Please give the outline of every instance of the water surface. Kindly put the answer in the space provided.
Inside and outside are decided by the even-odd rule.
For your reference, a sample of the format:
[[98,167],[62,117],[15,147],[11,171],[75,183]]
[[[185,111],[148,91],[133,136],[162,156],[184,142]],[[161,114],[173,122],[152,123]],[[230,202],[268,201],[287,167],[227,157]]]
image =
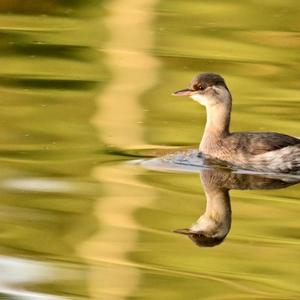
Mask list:
[[173,91],[184,87],[198,71],[210,71],[223,74],[234,97],[232,129],[236,131],[249,130],[277,131],[300,136],[299,115],[299,6],[297,0],[283,1],[168,1],[150,0],[78,1],[47,0],[40,2],[1,1],[0,6],[0,106],[1,137],[0,152],[1,225],[0,246],[0,299],[250,299],[299,299],[299,199],[300,185],[296,184],[280,189],[231,190],[232,225],[230,231],[223,243],[214,247],[199,247],[183,236],[175,234],[173,230],[190,226],[204,211],[207,199],[197,173],[161,172],[125,162],[163,154],[178,147],[195,147],[201,136],[205,120],[205,110],[190,100],[169,96]]

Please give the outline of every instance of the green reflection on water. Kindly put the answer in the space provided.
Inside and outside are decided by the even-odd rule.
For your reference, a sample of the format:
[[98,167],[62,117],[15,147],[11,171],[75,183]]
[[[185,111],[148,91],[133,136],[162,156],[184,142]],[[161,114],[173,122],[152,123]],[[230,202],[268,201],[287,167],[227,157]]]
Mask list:
[[235,131],[246,130],[278,131],[299,136],[299,50],[299,9],[296,1],[185,1],[136,0],[131,3],[122,1],[68,1],[48,0],[38,4],[33,1],[2,1],[0,5],[0,96],[1,169],[0,178],[1,199],[0,206],[1,217],[0,258],[1,275],[0,296],[5,299],[41,298],[46,295],[67,299],[297,299],[299,295],[299,203],[299,186],[267,191],[231,191],[233,217],[231,233],[222,245],[209,249],[195,247],[190,241],[172,233],[174,229],[190,225],[204,209],[206,200],[197,175],[147,171],[137,166],[127,166],[120,162],[131,158],[161,153],[172,146],[195,145],[200,138],[205,119],[205,111],[191,101],[170,97],[171,92],[185,86],[194,74],[200,71],[213,71],[224,75],[234,95],[232,126]]

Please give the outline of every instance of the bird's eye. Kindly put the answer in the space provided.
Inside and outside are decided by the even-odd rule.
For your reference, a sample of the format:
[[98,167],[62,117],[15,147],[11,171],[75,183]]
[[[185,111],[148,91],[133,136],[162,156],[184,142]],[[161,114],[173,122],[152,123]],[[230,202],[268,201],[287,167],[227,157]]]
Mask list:
[[194,91],[198,91],[201,90],[201,91],[205,90],[206,87],[204,87],[206,86],[199,83],[198,84],[194,84],[192,87],[192,88]]

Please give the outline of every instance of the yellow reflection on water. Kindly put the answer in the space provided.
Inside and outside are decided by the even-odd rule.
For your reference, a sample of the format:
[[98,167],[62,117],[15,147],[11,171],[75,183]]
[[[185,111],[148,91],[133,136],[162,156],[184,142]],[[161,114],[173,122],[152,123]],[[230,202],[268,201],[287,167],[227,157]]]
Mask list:
[[[93,261],[93,265],[98,266],[91,271],[90,286],[91,295],[94,295],[95,299],[100,295],[105,295],[111,299],[125,299],[130,295],[132,295],[139,282],[140,276],[140,272],[138,268],[130,265],[128,255],[137,248],[136,242],[138,237],[139,226],[134,217],[135,212],[140,208],[151,205],[152,195],[148,188],[138,183],[136,177],[139,171],[123,166],[114,166],[96,168],[94,175],[98,180],[105,184],[105,196],[99,200],[94,213],[98,217],[100,224],[101,231],[89,241],[82,250],[84,256]],[[116,181],[111,180],[117,177]]]
[[[107,66],[111,75],[111,80],[102,93],[97,97],[96,102],[98,109],[92,119],[99,131],[100,139],[106,143],[122,148],[134,147],[145,144],[143,123],[144,111],[140,101],[140,96],[155,84],[157,76],[158,61],[147,53],[147,49],[151,49],[153,45],[153,38],[151,32],[151,24],[153,20],[152,10],[158,0],[132,0],[129,6],[126,1],[117,0],[111,2],[108,7],[108,15],[105,22],[110,34],[109,40],[104,47],[107,59]],[[101,268],[95,268],[91,274],[90,287],[91,294],[97,300],[99,295],[105,295],[111,299],[125,299],[132,294],[138,285],[140,277],[139,269],[128,265],[128,254],[135,249],[138,235],[138,225],[134,219],[134,214],[139,208],[150,205],[153,196],[151,191],[143,192],[144,187],[140,186],[137,179],[138,172],[129,170],[123,166],[109,167],[100,167],[94,170],[94,177],[101,182],[105,182],[104,191],[104,196],[100,198],[94,214],[98,217],[101,228],[100,232],[82,248],[84,256],[101,264]],[[118,181],[108,182],[113,179]],[[108,267],[103,267],[109,262]]]
[[101,137],[105,142],[122,148],[127,147],[132,147],[143,144],[143,124],[144,111],[139,101],[141,95],[155,84],[157,76],[158,61],[146,52],[153,46],[153,38],[151,30],[151,23],[153,20],[152,10],[158,0],[131,1],[131,6],[125,1],[112,1],[108,8],[109,14],[105,22],[110,34],[110,38],[105,47],[107,62],[111,76],[111,80],[105,89],[96,100],[99,109],[93,117],[94,124],[100,129]]

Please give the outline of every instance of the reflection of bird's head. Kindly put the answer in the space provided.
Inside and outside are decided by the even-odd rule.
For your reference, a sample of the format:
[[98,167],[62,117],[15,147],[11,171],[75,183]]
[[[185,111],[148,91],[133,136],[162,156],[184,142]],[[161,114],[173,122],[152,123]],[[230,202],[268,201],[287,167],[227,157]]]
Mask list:
[[188,228],[184,228],[186,229],[178,229],[173,232],[186,235],[198,246],[201,247],[213,247],[222,243],[224,240],[226,236],[226,235],[222,237],[214,236],[208,236],[206,235],[202,232],[193,232]]
[[298,183],[300,180],[298,177],[288,177],[282,178],[282,174],[278,175],[268,175],[266,178],[261,175],[239,174],[223,169],[205,169],[201,171],[201,181],[203,185],[207,202],[206,211],[200,217],[190,228],[178,229],[173,232],[186,235],[197,245],[201,247],[212,247],[221,244],[225,239],[231,227],[231,211],[229,193],[229,189],[238,189],[242,190],[247,189],[251,190],[256,189],[276,189],[283,188]]
[[211,190],[206,188],[207,205],[205,213],[191,226],[187,228],[175,230],[175,233],[179,233],[181,234],[188,235],[191,240],[197,245],[203,247],[210,247],[215,246],[223,242],[225,238],[230,230],[231,224],[231,212],[229,195],[228,190],[224,189],[215,189]]

